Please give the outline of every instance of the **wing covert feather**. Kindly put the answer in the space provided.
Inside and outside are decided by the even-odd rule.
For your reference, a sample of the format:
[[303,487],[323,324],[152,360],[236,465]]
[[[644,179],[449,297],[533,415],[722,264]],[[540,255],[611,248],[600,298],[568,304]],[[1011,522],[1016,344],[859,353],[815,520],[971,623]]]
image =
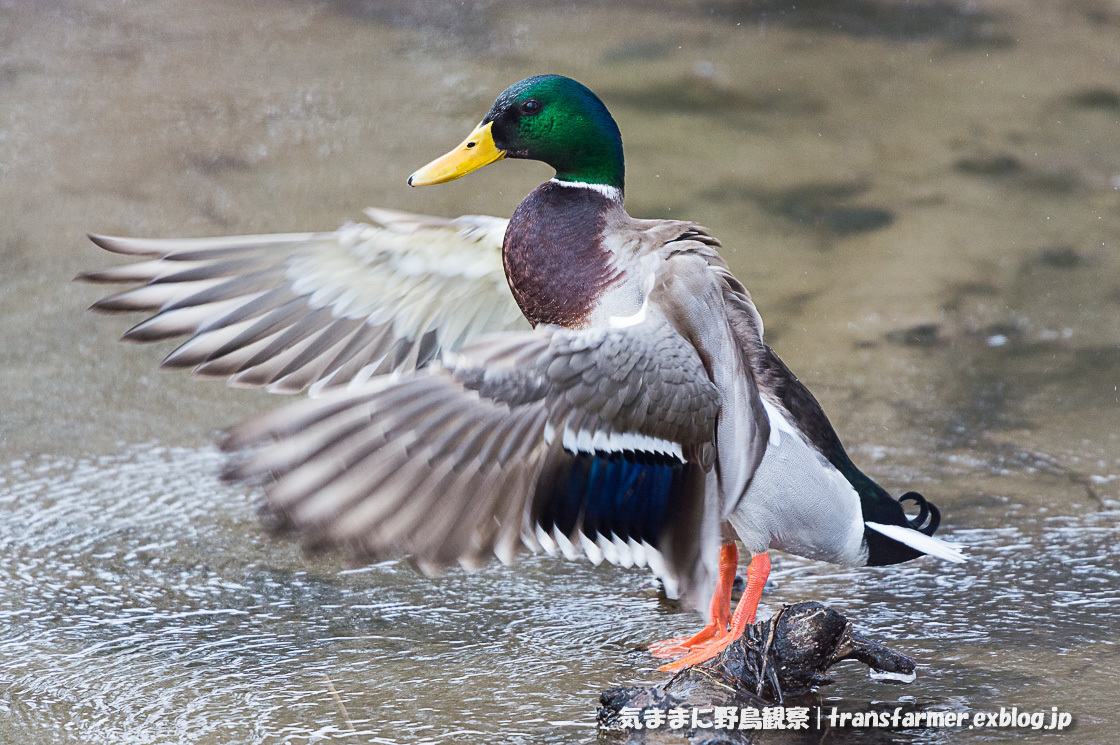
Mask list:
[[[645,449],[632,468],[661,469],[660,489],[670,489],[679,506],[670,505],[657,514],[699,520],[707,510],[706,468],[695,456],[712,442],[720,409],[720,395],[691,346],[664,317],[654,311],[641,327],[571,330],[554,327],[479,337],[439,366],[323,395],[251,421],[232,431],[222,448],[246,452],[227,469],[226,478],[264,481],[266,490],[265,508],[281,525],[304,533],[313,547],[339,547],[358,560],[409,552],[425,568],[436,569],[455,562],[474,567],[490,554],[509,562],[523,549],[540,545],[533,533],[550,513],[538,481],[541,471],[570,475],[572,463],[590,458],[624,460]],[[638,517],[612,515],[614,502],[592,503],[577,509],[599,511],[590,521],[569,525],[554,540],[632,563],[627,539],[646,541],[648,552],[662,551],[668,580],[690,599],[707,576],[697,538],[685,525],[654,523],[655,533],[641,536],[624,532]],[[629,476],[620,472],[583,486],[594,490]],[[709,522],[718,521],[718,509],[709,514]]]
[[740,333],[754,329],[749,298],[722,266],[709,243],[691,240],[674,247],[651,286],[648,311],[637,325],[576,330],[552,327],[479,336],[437,365],[395,378],[379,378],[265,415],[233,430],[222,448],[241,453],[227,469],[226,478],[264,482],[266,510],[283,526],[302,532],[314,548],[340,548],[358,561],[410,552],[421,566],[432,571],[456,563],[475,567],[491,554],[510,562],[520,550],[541,548],[631,564],[647,562],[694,608],[706,609],[721,523],[745,490],[768,436]]

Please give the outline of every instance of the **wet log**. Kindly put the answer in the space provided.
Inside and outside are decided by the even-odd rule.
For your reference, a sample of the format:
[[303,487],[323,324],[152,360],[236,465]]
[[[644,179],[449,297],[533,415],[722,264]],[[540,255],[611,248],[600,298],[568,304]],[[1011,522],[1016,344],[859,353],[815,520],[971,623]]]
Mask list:
[[621,742],[636,745],[643,743],[682,742],[682,736],[697,744],[756,742],[758,734],[732,727],[733,732],[685,727],[672,731],[666,726],[655,729],[624,726],[636,716],[642,722],[648,709],[667,712],[675,708],[712,710],[716,707],[728,707],[740,711],[749,706],[759,710],[786,703],[788,699],[812,692],[814,688],[832,683],[825,671],[842,660],[855,659],[878,671],[899,676],[913,675],[914,660],[858,633],[842,614],[817,602],[806,602],[784,607],[770,619],[751,625],[745,634],[716,658],[678,673],[659,686],[624,686],[602,692],[597,718],[601,729],[622,732]]

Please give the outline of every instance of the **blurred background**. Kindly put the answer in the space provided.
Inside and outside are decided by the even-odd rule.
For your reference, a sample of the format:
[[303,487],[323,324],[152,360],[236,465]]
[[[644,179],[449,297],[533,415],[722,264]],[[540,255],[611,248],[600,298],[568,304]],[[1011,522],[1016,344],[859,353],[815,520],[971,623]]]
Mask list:
[[[660,678],[641,645],[694,627],[696,617],[659,600],[642,572],[543,560],[430,580],[395,561],[356,572],[260,536],[250,496],[217,483],[216,432],[280,400],[155,370],[166,351],[116,343],[129,321],[85,313],[100,289],[69,282],[77,272],[115,262],[85,240],[84,233],[176,237],[334,229],[369,204],[438,215],[510,214],[523,195],[552,174],[542,163],[505,162],[443,187],[407,189],[407,174],[460,141],[507,85],[534,73],[568,74],[596,90],[618,120],[627,150],[627,207],[634,216],[692,219],[710,227],[765,318],[768,341],[821,400],[857,463],[894,493],[916,488],[942,508],[945,536],[971,545],[972,563],[949,567],[930,559],[882,569],[850,571],[779,555],[762,615],[795,600],[821,599],[854,618],[865,632],[919,659],[918,681],[904,688],[873,682],[853,663],[806,705],[1037,710],[1073,712],[1072,742],[1114,742],[1120,690],[1120,10],[1116,0],[860,0],[621,2],[222,1],[0,0],[0,743],[599,742],[592,720],[599,689]],[[1045,738],[1008,731],[828,732],[828,741],[935,743]],[[350,735],[323,676],[329,676],[359,734]]]

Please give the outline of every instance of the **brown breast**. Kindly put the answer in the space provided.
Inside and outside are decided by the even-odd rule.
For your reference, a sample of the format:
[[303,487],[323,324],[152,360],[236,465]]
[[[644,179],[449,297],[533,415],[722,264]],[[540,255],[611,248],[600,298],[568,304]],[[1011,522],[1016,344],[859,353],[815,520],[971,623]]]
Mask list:
[[532,324],[552,324],[575,328],[583,326],[602,294],[620,278],[620,272],[612,265],[611,254],[602,245],[606,214],[620,205],[593,189],[566,186],[550,181],[537,188],[522,201],[512,216],[504,238],[503,257],[506,276],[513,294],[523,313]]

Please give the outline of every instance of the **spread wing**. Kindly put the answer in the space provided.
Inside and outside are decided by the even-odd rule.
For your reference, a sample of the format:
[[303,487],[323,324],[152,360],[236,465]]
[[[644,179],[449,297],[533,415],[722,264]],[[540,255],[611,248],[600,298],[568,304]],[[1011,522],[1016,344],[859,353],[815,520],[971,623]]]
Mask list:
[[348,224],[336,232],[180,240],[151,240],[90,236],[103,249],[147,260],[79,275],[81,280],[103,283],[137,283],[141,286],[105,297],[91,307],[103,311],[144,311],[153,315],[124,334],[124,339],[144,343],[185,336],[187,340],[163,360],[164,367],[191,368],[200,375],[228,377],[232,385],[267,386],[269,391],[291,393],[359,383],[376,375],[421,367],[444,351],[455,351],[472,338],[488,332],[529,328],[509,291],[502,266],[501,246],[507,220],[481,216],[442,219],[383,210],[367,211],[374,224]]
[[[685,283],[666,268],[641,321],[577,331],[554,328],[484,337],[438,366],[297,403],[235,428],[222,447],[245,452],[227,469],[226,478],[265,482],[265,508],[284,527],[304,532],[313,547],[339,547],[358,560],[410,553],[426,568],[477,564],[491,553],[508,562],[523,548],[650,566],[670,590],[703,612],[708,602],[723,518],[741,494],[725,494],[725,488],[746,489],[738,470],[715,462],[746,442],[743,457],[753,470],[752,447],[760,436],[752,416],[732,427],[723,419],[743,412],[723,397],[722,372],[710,369],[740,354],[727,326],[718,334],[723,302],[717,275],[701,260],[701,276]],[[716,302],[714,324],[696,304]]]

